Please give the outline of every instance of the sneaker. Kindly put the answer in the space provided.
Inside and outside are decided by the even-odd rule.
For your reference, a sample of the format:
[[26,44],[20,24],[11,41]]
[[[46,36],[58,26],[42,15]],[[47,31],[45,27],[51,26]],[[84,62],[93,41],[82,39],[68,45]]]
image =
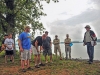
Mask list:
[[40,66],[44,66],[46,65],[42,63],[40,64],[38,65]]
[[40,68],[37,64],[35,67],[36,68]]
[[53,63],[53,61],[50,61],[50,63]]
[[48,62],[49,61],[44,62],[47,64]]
[[22,72],[26,72],[26,70],[24,69],[22,69]]
[[11,62],[13,61],[11,60],[10,60]]
[[34,70],[30,67],[26,68],[29,70]]
[[94,62],[89,62],[89,64],[92,64]]

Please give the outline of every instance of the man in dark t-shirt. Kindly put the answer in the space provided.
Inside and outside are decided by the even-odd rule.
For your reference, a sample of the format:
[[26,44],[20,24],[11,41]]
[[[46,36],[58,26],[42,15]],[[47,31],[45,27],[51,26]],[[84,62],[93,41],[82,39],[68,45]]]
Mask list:
[[48,35],[48,31],[45,32],[46,37],[43,41],[43,55],[45,56],[45,60],[47,64],[48,62],[47,55],[51,56],[50,57],[50,61],[52,64],[52,52],[51,45],[52,47],[51,39]]
[[[42,40],[46,37],[44,33],[42,36],[37,36],[32,42],[33,47],[32,51],[34,55],[35,67],[38,68],[40,67],[38,66],[44,66],[43,62],[42,64],[40,58],[40,53],[42,49]],[[39,48],[40,46],[40,50]]]

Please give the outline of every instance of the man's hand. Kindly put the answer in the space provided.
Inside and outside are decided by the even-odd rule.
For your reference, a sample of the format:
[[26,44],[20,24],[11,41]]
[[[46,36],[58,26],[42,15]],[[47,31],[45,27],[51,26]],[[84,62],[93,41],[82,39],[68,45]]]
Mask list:
[[38,54],[39,52],[39,50],[37,49]]
[[20,51],[23,52],[23,48],[20,48]]

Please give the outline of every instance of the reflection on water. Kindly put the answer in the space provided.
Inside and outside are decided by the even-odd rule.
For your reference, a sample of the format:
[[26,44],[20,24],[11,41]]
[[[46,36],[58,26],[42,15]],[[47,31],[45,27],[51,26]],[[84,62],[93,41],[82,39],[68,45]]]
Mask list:
[[[83,46],[83,43],[73,43],[73,45],[71,49],[71,54],[72,58],[77,58],[88,59],[87,51],[86,46]],[[100,60],[100,43],[96,43],[98,44],[94,47],[94,60]],[[65,48],[64,44],[60,44],[61,50],[65,58]],[[54,54],[54,50],[53,49],[55,48],[52,48]],[[54,46],[53,45],[53,47],[54,47]]]

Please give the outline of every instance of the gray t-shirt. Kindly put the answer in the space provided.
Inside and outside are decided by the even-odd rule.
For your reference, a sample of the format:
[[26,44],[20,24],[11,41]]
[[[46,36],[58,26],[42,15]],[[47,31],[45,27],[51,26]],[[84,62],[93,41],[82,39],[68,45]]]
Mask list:
[[[13,50],[13,48],[14,40],[10,38],[11,39],[7,38],[4,43],[5,44],[7,45],[6,50]],[[12,49],[9,49],[10,48]]]
[[50,43],[51,45],[51,38],[49,37],[45,38],[47,39],[42,40],[42,44],[43,48],[44,49],[46,50],[47,48],[47,50],[51,48]]

